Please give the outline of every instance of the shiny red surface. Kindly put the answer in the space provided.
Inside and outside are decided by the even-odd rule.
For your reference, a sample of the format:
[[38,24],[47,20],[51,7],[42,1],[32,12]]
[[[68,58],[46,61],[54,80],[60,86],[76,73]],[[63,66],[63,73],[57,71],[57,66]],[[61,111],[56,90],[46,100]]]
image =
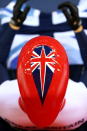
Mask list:
[[[41,128],[49,126],[55,119],[59,112],[61,108],[64,98],[66,91],[68,80],[68,73],[69,75],[68,68],[68,63],[67,56],[65,50],[58,41],[50,37],[46,36],[40,36],[30,40],[23,48],[19,56],[18,64],[17,73],[19,88],[21,96],[21,99],[19,99],[19,103],[22,109],[26,112],[28,116],[31,120],[36,126]],[[36,88],[35,85],[32,74],[30,61],[31,63],[31,58],[33,50],[39,46],[42,46],[45,45],[51,48],[55,51],[56,61],[59,63],[54,65],[55,67],[55,69],[50,86],[45,99],[44,103],[42,104]],[[27,69],[29,70],[26,70]]]

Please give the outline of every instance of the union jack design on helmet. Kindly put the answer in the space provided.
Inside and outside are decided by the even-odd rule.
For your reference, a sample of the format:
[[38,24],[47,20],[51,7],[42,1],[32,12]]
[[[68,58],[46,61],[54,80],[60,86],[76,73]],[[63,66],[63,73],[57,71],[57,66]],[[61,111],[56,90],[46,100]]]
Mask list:
[[62,71],[60,70],[61,66],[60,64],[57,60],[56,62],[55,54],[56,56],[55,51],[56,50],[53,50],[47,46],[40,46],[36,48],[35,48],[33,52],[32,51],[32,56],[30,61],[31,63],[31,68],[33,75],[34,81],[35,79],[36,86],[38,90],[38,92],[43,103],[43,99],[44,100],[48,89],[51,81],[52,79],[53,74],[55,70],[56,67],[58,71]]

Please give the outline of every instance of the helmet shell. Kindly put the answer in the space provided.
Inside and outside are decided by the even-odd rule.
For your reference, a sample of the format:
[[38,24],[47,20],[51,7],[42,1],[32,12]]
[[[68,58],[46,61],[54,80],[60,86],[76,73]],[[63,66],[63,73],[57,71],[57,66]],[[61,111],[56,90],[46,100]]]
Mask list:
[[68,80],[68,73],[69,75],[68,66],[68,61],[67,56],[65,50],[59,42],[53,38],[48,36],[41,36],[34,38],[27,42],[24,47],[23,47],[19,56],[17,71],[17,75],[19,88],[21,96],[19,100],[19,103],[21,107],[27,114],[29,118],[37,127],[46,127],[50,125],[55,119],[60,111],[64,98],[66,91]]

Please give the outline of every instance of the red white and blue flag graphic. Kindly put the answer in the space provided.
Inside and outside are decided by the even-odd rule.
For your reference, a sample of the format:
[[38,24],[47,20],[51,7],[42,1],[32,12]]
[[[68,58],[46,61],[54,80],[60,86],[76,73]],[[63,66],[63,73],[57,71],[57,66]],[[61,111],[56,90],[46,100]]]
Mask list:
[[[60,64],[56,61],[55,56],[55,51],[50,48],[47,46],[40,46],[37,48],[35,48],[32,54],[31,61],[31,68],[33,75],[34,80],[37,88],[38,90],[39,95],[43,103],[44,100],[49,87],[50,83],[52,79],[53,74],[55,69],[55,64],[59,64],[58,65]],[[59,67],[58,70],[60,71]]]

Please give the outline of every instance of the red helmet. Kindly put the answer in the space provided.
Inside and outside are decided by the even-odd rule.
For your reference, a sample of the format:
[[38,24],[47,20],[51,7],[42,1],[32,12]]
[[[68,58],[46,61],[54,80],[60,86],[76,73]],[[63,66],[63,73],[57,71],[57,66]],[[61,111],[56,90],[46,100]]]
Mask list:
[[26,113],[33,123],[38,127],[46,127],[50,125],[53,122],[60,111],[62,107],[64,100],[64,98],[66,91],[68,80],[68,62],[66,53],[64,49],[60,43],[58,41],[51,37],[47,36],[40,36],[35,38],[34,38],[27,42],[24,47],[23,47],[19,56],[17,71],[17,75],[19,87],[20,92],[21,96],[19,100],[19,103],[21,107]]

